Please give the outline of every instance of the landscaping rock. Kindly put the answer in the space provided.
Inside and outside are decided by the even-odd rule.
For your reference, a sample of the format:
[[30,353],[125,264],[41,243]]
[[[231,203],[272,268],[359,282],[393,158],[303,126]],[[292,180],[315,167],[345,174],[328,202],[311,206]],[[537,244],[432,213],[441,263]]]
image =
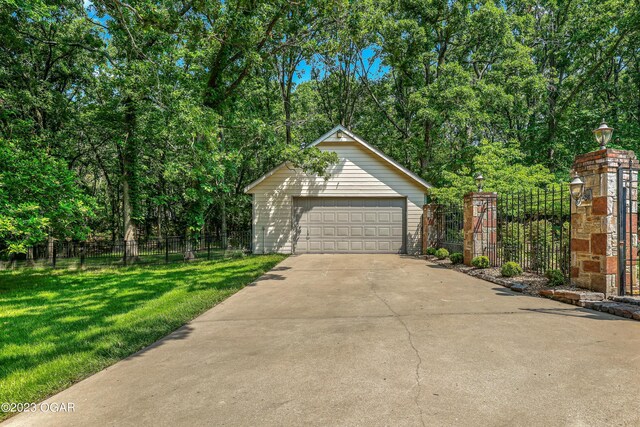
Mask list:
[[609,296],[608,299],[615,302],[629,304],[633,305],[640,306],[640,297],[626,296]]
[[529,286],[523,283],[516,283],[511,286],[511,290],[518,292],[524,292],[528,287]]

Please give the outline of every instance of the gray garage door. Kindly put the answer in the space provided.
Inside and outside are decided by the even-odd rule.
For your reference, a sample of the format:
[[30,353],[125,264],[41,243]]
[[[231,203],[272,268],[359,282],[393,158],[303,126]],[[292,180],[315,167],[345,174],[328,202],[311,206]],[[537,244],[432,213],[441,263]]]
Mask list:
[[294,198],[294,253],[404,253],[405,208],[406,202],[404,198],[308,198]]

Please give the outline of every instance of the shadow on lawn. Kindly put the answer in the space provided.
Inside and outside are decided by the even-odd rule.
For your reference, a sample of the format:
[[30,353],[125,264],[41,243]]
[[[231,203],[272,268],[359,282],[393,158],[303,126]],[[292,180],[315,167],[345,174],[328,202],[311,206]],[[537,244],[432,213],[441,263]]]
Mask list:
[[[123,268],[98,272],[42,271],[28,271],[0,276],[0,325],[0,380],[17,371],[28,371],[57,358],[90,353],[94,358],[112,360],[122,358],[157,340],[184,324],[193,312],[199,312],[222,300],[255,278],[262,270],[262,263],[243,263],[239,261],[209,263],[203,270],[203,264]],[[184,339],[192,330],[186,326],[166,339]],[[190,299],[184,298],[184,293],[200,292],[203,296]]]

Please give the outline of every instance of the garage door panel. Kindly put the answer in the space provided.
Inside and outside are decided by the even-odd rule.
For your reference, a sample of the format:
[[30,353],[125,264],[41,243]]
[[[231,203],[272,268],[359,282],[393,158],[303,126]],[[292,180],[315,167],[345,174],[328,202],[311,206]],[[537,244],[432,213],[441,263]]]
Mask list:
[[405,207],[406,203],[405,199],[399,198],[294,198],[294,206],[293,210],[295,235],[294,249],[296,253],[315,252],[359,252],[400,253],[404,252]]
[[322,244],[323,250],[326,251],[333,252],[331,251],[336,251],[336,246],[334,241],[323,241]]
[[323,229],[322,237],[333,237],[336,235],[336,231],[335,227],[328,226],[324,226]]
[[362,222],[364,218],[362,212],[352,212],[351,214],[350,212],[351,222]]
[[363,242],[361,241],[352,241],[348,243],[350,243],[350,247],[351,251],[362,251],[363,249]]
[[322,217],[322,213],[318,212],[309,212],[308,217],[308,221],[311,223],[322,223],[323,219]]
[[349,231],[349,227],[337,227],[336,230],[337,233],[335,234],[339,237],[347,237],[350,235]]
[[369,251],[376,251],[378,250],[377,243],[376,241],[364,241],[364,250]]
[[322,237],[322,228],[320,227],[313,226],[311,227],[307,227],[308,229],[308,235],[314,237]]
[[365,212],[364,217],[364,221],[368,223],[375,223],[376,221],[376,213],[374,212]]

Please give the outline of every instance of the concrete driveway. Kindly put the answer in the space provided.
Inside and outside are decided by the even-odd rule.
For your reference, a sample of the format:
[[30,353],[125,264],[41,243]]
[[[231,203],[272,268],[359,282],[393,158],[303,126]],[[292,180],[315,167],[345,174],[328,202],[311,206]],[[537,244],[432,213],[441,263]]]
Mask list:
[[304,255],[290,257],[256,282],[158,343],[51,398],[48,402],[74,402],[75,413],[24,413],[7,421],[13,426],[51,425],[244,425],[394,425],[640,425],[640,323],[543,299],[519,295],[498,286],[414,258],[389,255]]

